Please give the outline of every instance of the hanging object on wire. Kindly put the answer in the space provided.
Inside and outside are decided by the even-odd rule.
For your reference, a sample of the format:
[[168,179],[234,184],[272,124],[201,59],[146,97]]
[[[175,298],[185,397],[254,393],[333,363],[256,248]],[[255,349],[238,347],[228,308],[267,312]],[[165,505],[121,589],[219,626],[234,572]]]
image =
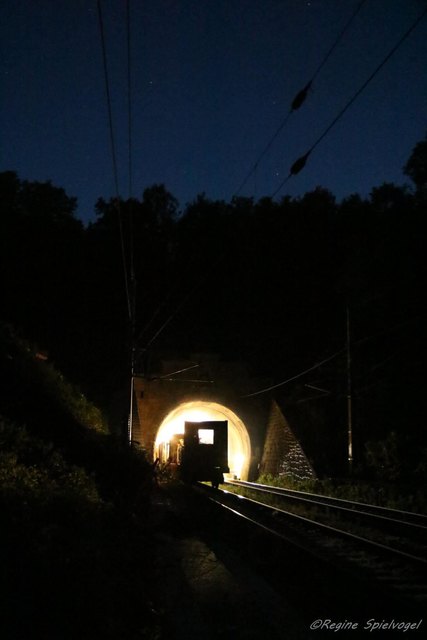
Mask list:
[[307,161],[310,154],[310,151],[304,155],[297,159],[293,164],[290,169],[290,175],[297,175],[305,166]]
[[306,99],[312,84],[311,80],[294,98],[291,105],[291,111],[294,111],[300,108]]

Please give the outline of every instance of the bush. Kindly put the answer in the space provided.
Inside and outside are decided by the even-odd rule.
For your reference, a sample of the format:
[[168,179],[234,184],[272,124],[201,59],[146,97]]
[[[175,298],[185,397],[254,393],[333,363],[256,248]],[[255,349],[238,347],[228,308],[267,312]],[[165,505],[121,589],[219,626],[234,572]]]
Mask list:
[[4,614],[0,622],[0,636],[10,639],[25,637],[51,639],[57,638],[86,640],[145,637],[155,637],[156,625],[150,610],[150,541],[140,519],[136,518],[134,512],[123,512],[123,500],[118,510],[113,503],[103,500],[94,479],[83,468],[69,464],[54,447],[29,434],[25,429],[0,418],[0,440],[2,447],[0,458],[0,506],[3,522],[0,535],[1,588]]

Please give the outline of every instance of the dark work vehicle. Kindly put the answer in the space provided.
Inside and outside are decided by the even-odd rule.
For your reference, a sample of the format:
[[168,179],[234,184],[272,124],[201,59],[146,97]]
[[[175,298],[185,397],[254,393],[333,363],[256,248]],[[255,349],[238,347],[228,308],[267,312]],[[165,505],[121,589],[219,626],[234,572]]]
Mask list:
[[214,488],[218,488],[219,484],[224,482],[223,473],[229,472],[228,459],[228,421],[205,421],[203,422],[185,422],[185,428],[181,458],[181,477],[185,482],[210,481]]

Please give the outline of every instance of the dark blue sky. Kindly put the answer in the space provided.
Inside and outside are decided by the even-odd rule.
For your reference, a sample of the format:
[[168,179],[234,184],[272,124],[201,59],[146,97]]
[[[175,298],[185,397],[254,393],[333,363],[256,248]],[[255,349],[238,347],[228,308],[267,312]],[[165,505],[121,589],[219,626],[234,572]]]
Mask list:
[[[210,198],[230,199],[283,119],[295,94],[307,83],[360,0],[132,0],[133,195],[140,197],[145,186],[161,182],[178,198],[182,207],[203,191]],[[2,92],[0,106],[1,145],[0,170],[16,170],[22,179],[50,181],[79,199],[78,215],[85,220],[93,219],[96,199],[114,194],[99,27],[95,0],[4,0],[0,30]],[[339,199],[356,191],[364,195],[384,181],[406,182],[401,170],[416,142],[424,138],[427,128],[427,21],[426,17],[312,154],[305,169],[287,183],[281,194],[300,195],[320,185],[330,188]],[[295,159],[305,153],[426,6],[426,0],[368,0],[317,79],[306,103],[296,112],[240,195],[272,195]],[[127,90],[126,13],[124,0],[104,0],[103,6],[121,194],[128,196],[127,145]]]

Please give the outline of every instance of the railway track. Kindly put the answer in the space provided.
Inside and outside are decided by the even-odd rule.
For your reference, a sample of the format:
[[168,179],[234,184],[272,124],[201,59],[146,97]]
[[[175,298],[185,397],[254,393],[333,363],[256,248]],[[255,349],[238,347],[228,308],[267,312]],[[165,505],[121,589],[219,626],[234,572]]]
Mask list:
[[419,565],[425,564],[427,569],[427,515],[420,514],[324,496],[241,481],[228,483],[233,489],[242,488],[253,496],[261,496],[260,503],[266,499],[282,513],[301,515],[308,521],[318,523],[318,527],[329,527],[342,537],[358,539],[360,544],[381,549],[383,553],[387,551],[390,555],[399,556]]
[[[263,502],[222,489],[216,492],[203,487],[202,491],[207,492],[209,499],[229,512],[229,516],[244,519],[248,530],[252,527],[258,531],[267,547],[267,556],[281,544],[294,549],[310,558],[307,563],[320,562],[344,571],[350,581],[356,579],[366,586],[370,585],[376,593],[380,590],[387,601],[388,595],[418,607],[427,604],[427,560],[425,516],[393,510],[341,500],[284,490],[251,483],[233,482],[234,487],[241,486],[264,495],[268,493],[278,496],[280,504],[268,505]],[[304,505],[316,510],[316,518],[295,513],[285,508],[285,500]],[[323,516],[319,521],[318,514],[323,509]],[[255,554],[259,552],[253,544]]]
[[[287,514],[294,513],[296,520],[299,514],[308,524],[317,522],[316,528],[330,529],[335,535],[352,540],[367,548],[371,547],[382,553],[409,561],[415,565],[424,565],[427,571],[427,516],[419,514],[324,496],[240,481],[229,483],[232,487],[242,487],[253,495],[259,495],[273,502],[279,513]],[[290,504],[291,510],[283,507]]]
[[394,523],[400,525],[405,525],[410,528],[411,526],[427,533],[427,515],[413,512],[387,508],[385,507],[327,496],[283,488],[258,483],[236,480],[225,483],[226,485],[242,487],[253,491],[281,497],[296,502],[324,507],[328,506],[338,511],[350,513],[354,516],[355,514],[368,518],[370,517],[378,521],[383,520],[389,524]]

